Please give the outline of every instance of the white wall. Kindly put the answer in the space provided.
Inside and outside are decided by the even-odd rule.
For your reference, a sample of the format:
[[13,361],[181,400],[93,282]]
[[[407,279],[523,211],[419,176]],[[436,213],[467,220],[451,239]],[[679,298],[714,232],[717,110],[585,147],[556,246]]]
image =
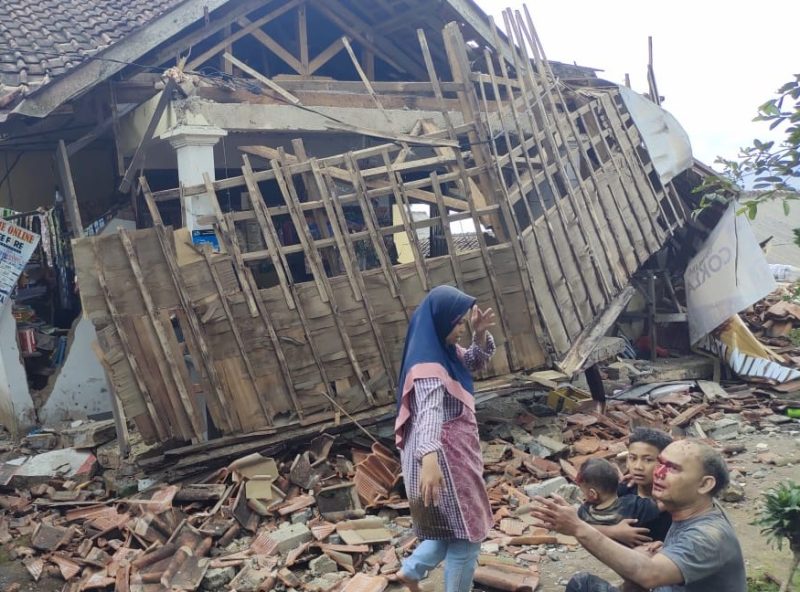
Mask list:
[[33,403],[29,392],[26,374],[17,343],[17,326],[12,314],[12,308],[9,301],[0,311],[0,423],[13,434],[24,432],[25,428],[32,426],[35,422]]
[[[111,412],[111,398],[104,370],[91,347],[96,338],[96,333],[91,321],[82,317],[73,330],[73,339],[68,349],[63,366],[59,372],[52,390],[46,403],[39,412],[39,418],[42,424],[54,423],[62,420],[81,419],[89,415]],[[135,222],[116,218],[109,222],[100,235],[115,234],[120,226],[128,230],[135,230]]]
[[90,415],[111,412],[110,395],[103,368],[92,349],[92,342],[96,340],[96,332],[90,320],[81,317],[74,329],[72,342],[47,402],[39,412],[39,420],[43,425],[52,424],[62,420],[82,419]]

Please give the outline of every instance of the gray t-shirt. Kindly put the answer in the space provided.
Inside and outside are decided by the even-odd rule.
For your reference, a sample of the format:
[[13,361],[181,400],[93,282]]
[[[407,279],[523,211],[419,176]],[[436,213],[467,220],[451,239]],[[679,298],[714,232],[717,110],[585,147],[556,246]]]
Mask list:
[[667,535],[661,552],[676,564],[684,577],[684,585],[665,586],[656,588],[653,592],[746,592],[746,580],[744,563],[741,548],[733,528],[723,511],[715,506],[711,511],[698,517],[683,521],[674,521]]

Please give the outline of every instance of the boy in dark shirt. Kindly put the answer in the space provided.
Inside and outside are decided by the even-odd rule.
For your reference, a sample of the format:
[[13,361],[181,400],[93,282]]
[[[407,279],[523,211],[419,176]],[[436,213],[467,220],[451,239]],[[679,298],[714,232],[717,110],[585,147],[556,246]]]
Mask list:
[[[666,432],[651,428],[639,427],[633,430],[629,438],[628,453],[626,462],[627,474],[618,488],[618,495],[622,496],[632,494],[645,498],[652,499],[653,473],[657,463],[658,456],[673,440]],[[649,529],[649,537],[655,541],[664,541],[672,522],[669,512],[660,512],[659,517],[648,523],[639,522],[636,526]],[[617,538],[612,534],[606,533],[613,538]]]
[[656,519],[660,513],[654,500],[636,495],[628,495],[618,496],[617,491],[619,484],[619,472],[609,461],[602,459],[589,459],[581,466],[578,476],[578,483],[585,499],[578,512],[580,518],[591,525],[609,526],[614,525],[626,519],[634,519],[640,524],[646,524]]

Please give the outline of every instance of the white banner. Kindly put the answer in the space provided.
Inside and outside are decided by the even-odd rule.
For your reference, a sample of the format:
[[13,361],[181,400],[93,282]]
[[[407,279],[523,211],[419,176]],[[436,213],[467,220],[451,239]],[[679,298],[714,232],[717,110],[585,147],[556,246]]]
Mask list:
[[684,277],[686,287],[690,341],[692,346],[731,317],[772,292],[776,286],[771,270],[746,217],[736,214],[737,205],[733,202],[707,239],[701,250],[688,264]]
[[0,220],[0,306],[8,300],[16,285],[23,270],[37,247],[40,237],[36,234],[5,220]]

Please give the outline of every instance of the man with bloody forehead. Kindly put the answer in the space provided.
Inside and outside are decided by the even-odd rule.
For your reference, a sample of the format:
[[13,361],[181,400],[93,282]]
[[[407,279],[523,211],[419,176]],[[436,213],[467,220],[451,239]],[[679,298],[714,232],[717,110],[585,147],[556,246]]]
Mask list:
[[[708,445],[694,440],[683,440],[672,443],[661,452],[653,476],[652,496],[661,508],[671,514],[672,524],[663,543],[656,542],[639,549],[631,549],[612,540],[578,518],[577,511],[558,495],[552,499],[536,498],[538,506],[531,512],[545,527],[576,538],[588,551],[626,580],[622,590],[652,590],[656,592],[746,592],[744,561],[738,539],[727,517],[714,500],[715,495],[727,486],[729,478],[724,459]],[[618,588],[592,574],[581,573],[574,576],[567,585],[566,592],[619,592]]]

